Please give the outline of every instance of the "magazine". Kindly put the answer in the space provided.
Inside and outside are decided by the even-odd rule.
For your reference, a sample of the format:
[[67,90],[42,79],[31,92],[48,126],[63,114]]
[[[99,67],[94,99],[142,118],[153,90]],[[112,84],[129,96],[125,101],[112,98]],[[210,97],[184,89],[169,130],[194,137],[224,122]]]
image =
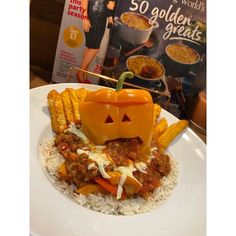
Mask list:
[[[62,19],[56,52],[52,77],[52,81],[59,83],[68,82],[68,74],[71,67],[76,67],[96,73],[100,74],[102,67],[109,39],[110,30],[115,8],[115,0],[66,0],[65,3]],[[70,82],[77,82],[98,84],[98,78],[94,76],[90,76],[83,72],[75,71],[70,78]]]
[[[135,75],[134,79],[128,81],[130,83],[158,91],[162,96],[153,95],[154,100],[162,105],[173,114],[179,118],[183,118],[187,117],[189,109],[192,105],[192,102],[199,92],[205,89],[206,85],[206,4],[205,0],[127,0],[118,2],[114,18],[114,24],[110,35],[110,39],[101,73],[117,79],[123,71],[132,71]],[[115,83],[100,81],[100,84],[108,86],[114,87]]]

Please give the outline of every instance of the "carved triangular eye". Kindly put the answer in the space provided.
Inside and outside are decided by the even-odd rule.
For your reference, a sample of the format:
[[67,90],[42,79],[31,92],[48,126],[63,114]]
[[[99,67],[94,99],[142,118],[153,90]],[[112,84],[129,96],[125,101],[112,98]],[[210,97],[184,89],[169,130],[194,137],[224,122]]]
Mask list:
[[129,117],[125,114],[124,115],[122,119],[122,122],[130,122],[131,121]]
[[105,121],[105,123],[114,123],[114,122],[111,116],[109,115],[108,115]]

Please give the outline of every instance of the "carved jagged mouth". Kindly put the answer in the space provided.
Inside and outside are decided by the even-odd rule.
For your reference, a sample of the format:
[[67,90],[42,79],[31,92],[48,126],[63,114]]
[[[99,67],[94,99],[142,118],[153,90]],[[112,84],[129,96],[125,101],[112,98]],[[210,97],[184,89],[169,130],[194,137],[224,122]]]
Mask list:
[[119,138],[111,140],[107,140],[106,142],[115,141],[120,141],[123,142],[121,141],[125,142],[129,141],[133,139],[137,139],[138,143],[143,144],[142,138],[138,136],[133,136],[135,137],[125,138]]

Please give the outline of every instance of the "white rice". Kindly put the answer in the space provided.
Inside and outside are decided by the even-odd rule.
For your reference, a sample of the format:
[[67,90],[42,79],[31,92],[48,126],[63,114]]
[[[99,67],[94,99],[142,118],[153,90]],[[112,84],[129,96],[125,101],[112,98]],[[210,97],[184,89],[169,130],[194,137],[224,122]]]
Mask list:
[[168,176],[164,177],[161,181],[161,186],[155,190],[153,194],[146,200],[140,197],[133,199],[120,200],[116,200],[114,196],[100,194],[96,195],[92,194],[88,196],[82,194],[78,194],[74,192],[73,185],[70,185],[65,182],[59,180],[57,171],[60,165],[64,160],[63,156],[58,153],[56,148],[53,146],[54,140],[53,139],[49,140],[45,140],[43,144],[40,147],[41,158],[41,162],[46,172],[53,184],[57,189],[68,197],[85,207],[93,210],[107,214],[118,215],[130,215],[143,213],[148,212],[163,203],[171,194],[173,190],[177,183],[178,171],[177,165],[178,165],[176,160],[170,156],[171,170]]

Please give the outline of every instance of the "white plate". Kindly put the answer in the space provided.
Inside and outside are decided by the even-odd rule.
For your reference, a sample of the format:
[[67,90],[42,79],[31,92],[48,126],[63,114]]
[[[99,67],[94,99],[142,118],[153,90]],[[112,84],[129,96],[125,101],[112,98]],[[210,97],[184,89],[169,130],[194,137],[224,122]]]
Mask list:
[[[30,136],[31,140],[30,149],[30,220],[31,234],[36,236],[46,236],[50,235],[63,236],[141,236],[145,235],[152,236],[200,236],[205,235],[206,225],[206,209],[205,202],[206,186],[205,182],[206,154],[206,146],[190,128],[189,128],[170,145],[168,151],[179,161],[179,170],[178,183],[170,197],[162,205],[148,213],[131,216],[117,216],[107,215],[90,210],[83,207],[69,199],[52,186],[42,168],[39,160],[38,145],[46,135],[52,135],[50,128],[50,118],[47,109],[47,94],[52,89],[56,89],[59,93],[67,87],[77,88],[82,86],[94,91],[99,87],[95,85],[63,84],[58,84],[39,87],[31,90],[30,95]],[[161,116],[166,117],[169,123],[177,122],[177,118],[163,110]]]

